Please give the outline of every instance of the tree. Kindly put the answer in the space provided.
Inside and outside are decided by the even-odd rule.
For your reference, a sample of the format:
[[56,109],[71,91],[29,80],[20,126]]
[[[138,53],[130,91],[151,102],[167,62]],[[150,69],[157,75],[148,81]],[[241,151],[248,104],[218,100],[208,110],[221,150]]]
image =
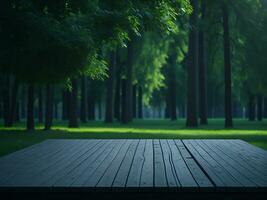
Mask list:
[[[255,103],[257,106],[257,117],[260,122],[262,119],[262,113],[263,97],[267,92],[266,83],[267,83],[265,75],[267,73],[266,66],[266,62],[267,60],[264,52],[266,52],[267,38],[265,34],[267,30],[266,25],[267,20],[266,5],[261,1],[249,2],[251,1],[246,1],[238,4],[242,8],[239,10],[236,8],[237,15],[242,17],[238,22],[238,30],[242,38],[242,46],[243,58],[241,62],[244,72],[244,84],[246,88],[243,88],[249,98],[249,104],[251,104],[251,99],[253,95],[254,102],[253,117],[249,116],[250,120],[255,120]],[[247,11],[249,11],[249,17],[246,16]]]
[[255,105],[256,107],[255,102],[255,97],[254,95],[250,95],[249,99],[248,108],[248,115],[249,121],[254,121],[255,119],[255,113],[256,115],[255,107],[256,109]]
[[135,51],[134,52],[133,81],[135,85],[137,82],[138,92],[137,90],[138,96],[138,113],[139,118],[143,118],[143,105],[149,105],[153,99],[153,95],[155,90],[159,90],[163,87],[165,83],[168,78],[167,74],[164,79],[164,68],[167,62],[169,38],[161,36],[158,32],[145,32],[142,38],[138,38],[135,42],[134,47]]
[[5,124],[9,127],[12,127],[14,122],[16,118],[16,114],[18,105],[18,98],[19,86],[19,82],[17,78],[12,78],[14,79],[11,84],[12,85],[10,93],[10,105],[9,109],[7,123]]
[[126,102],[126,80],[124,77],[121,81],[121,122],[123,123],[127,123],[127,117]]
[[204,125],[207,124],[207,85],[206,87],[207,81],[206,74],[207,72],[205,58],[206,60],[206,54],[205,37],[203,24],[205,19],[206,11],[206,1],[204,0],[202,0],[201,7],[201,17],[202,27],[200,27],[199,34],[199,80],[199,110],[200,124]]
[[95,112],[96,103],[99,99],[100,106],[102,104],[101,100],[102,96],[100,91],[104,91],[102,89],[104,84],[102,82],[93,80],[89,80],[91,81],[88,81],[88,90],[87,94],[88,112],[88,120],[95,120],[96,116],[95,117],[96,113]]
[[265,96],[264,101],[264,116],[262,117],[267,118],[267,98]]
[[83,75],[81,77],[81,105],[80,116],[81,122],[86,123],[87,121],[87,108],[88,110],[87,105],[87,77]]
[[257,117],[258,121],[262,121],[263,115],[263,96],[260,94],[258,94],[257,97]]
[[48,130],[50,130],[52,125],[53,119],[53,108],[54,92],[54,86],[50,84],[47,84],[46,87],[46,94],[45,111],[45,128],[43,129]]
[[4,122],[4,126],[8,126],[9,115],[10,111],[10,77],[8,75],[4,75],[3,80],[4,78],[3,85],[4,85],[2,95],[3,93],[3,104],[4,110],[3,109],[4,114],[3,112]]
[[172,52],[168,59],[168,95],[169,111],[169,115],[172,121],[177,120],[177,111],[176,113],[177,107],[177,89],[176,72],[176,56],[177,58],[176,53]]
[[43,123],[43,92],[42,87],[39,87],[38,90],[38,119],[39,123]]
[[143,91],[142,86],[138,86],[138,118],[141,119],[143,118]]
[[231,82],[232,84],[231,77],[231,69],[230,50],[230,44],[229,31],[228,12],[228,5],[224,2],[222,3],[223,23],[224,49],[224,60],[225,80],[225,127],[231,127],[233,126],[232,117],[232,93]]
[[[121,119],[121,66],[119,66],[117,68],[116,79],[115,90],[114,107],[114,115],[115,119],[120,121]],[[118,58],[117,61],[119,60]],[[118,65],[118,61],[117,64]]]
[[[143,30],[150,31],[157,29],[167,34],[177,31],[177,27],[175,23],[176,19],[177,19],[178,13],[187,13],[189,9],[188,8],[189,6],[188,1],[161,1],[160,3],[157,1],[150,1],[148,2],[138,1],[134,6],[134,10],[139,10],[138,14],[134,12],[132,16],[136,21],[137,26],[132,30],[129,31],[129,39],[127,47],[127,58],[126,81],[126,99],[125,103],[126,119],[123,119],[123,122],[127,123],[132,121],[132,103],[133,97],[132,93],[133,75],[133,65],[134,44],[136,40],[136,34],[140,36]],[[149,12],[150,17],[147,16]]]
[[198,4],[197,0],[191,0],[191,3],[193,8],[193,12],[190,17],[190,24],[189,41],[188,58],[187,75],[188,73],[187,80],[187,116],[186,125],[189,127],[195,127],[198,125],[197,108],[197,78],[198,48],[198,30],[197,32],[198,24]]
[[65,85],[64,88],[62,90],[62,120],[68,120],[70,115],[70,103],[71,91],[70,93],[69,88],[65,88]]
[[132,100],[132,110],[133,114],[132,112],[133,116],[131,116],[135,119],[137,116],[137,83],[134,83],[132,87],[133,87],[132,89],[133,93],[132,94],[133,99]]
[[132,75],[133,67],[133,53],[134,49],[133,48],[134,39],[132,36],[132,41],[129,41],[127,47],[127,62],[126,67],[127,65],[126,72],[126,94],[125,109],[125,116],[123,117],[127,117],[123,120],[124,123],[128,123],[132,121],[132,112],[133,114],[132,107],[132,102],[133,98],[132,89],[132,83],[133,79]]
[[[1,97],[0,102],[0,119],[3,119],[3,112],[4,114],[3,109],[4,111],[3,104],[3,100]],[[2,92],[1,91],[1,93],[2,93]]]
[[[125,95],[125,108],[130,110],[126,114],[126,122],[132,121],[132,85],[135,80],[133,72],[134,65],[133,56],[133,44],[136,37],[142,36],[146,30],[157,30],[165,34],[176,31],[176,27],[175,22],[179,15],[187,13],[190,10],[188,2],[184,0],[142,1],[102,1],[74,0],[48,1],[3,1],[1,3],[0,40],[1,44],[0,51],[0,71],[9,74],[13,74],[19,81],[28,83],[32,86],[46,84],[65,83],[71,79],[73,88],[69,105],[68,104],[65,96],[63,106],[64,119],[71,118],[70,122],[77,121],[73,106],[76,107],[76,100],[78,93],[75,81],[76,77],[81,75],[90,76],[105,76],[106,65],[103,61],[106,57],[101,55],[100,50],[109,46],[116,47],[120,47],[128,43],[128,69],[126,75],[127,79],[125,93],[130,95]],[[152,94],[153,90],[149,90],[139,82],[139,95],[141,100],[147,101],[146,97]],[[34,99],[33,94],[34,87],[29,88],[29,102]],[[6,104],[13,103],[13,97],[8,94]],[[15,111],[18,104],[16,101],[12,109]],[[54,101],[55,112],[59,101]],[[29,103],[28,110],[29,112],[33,103]],[[68,108],[72,110],[67,118]],[[10,86],[8,83],[8,93],[10,93]],[[46,97],[49,103],[50,94]],[[38,116],[41,122],[41,111]],[[87,98],[82,95],[82,100]],[[86,105],[83,100],[82,106]],[[39,98],[39,102],[41,105],[41,98]],[[31,120],[31,116],[29,116],[29,123]],[[86,89],[81,91],[83,94]]]
[[30,83],[28,85],[28,95],[27,112],[27,130],[31,131],[35,129],[34,120],[34,84]]
[[114,112],[113,114],[114,98],[114,89],[115,83],[116,61],[116,52],[114,49],[111,53],[110,58],[110,62],[108,75],[109,77],[107,81],[107,92],[106,105],[106,109],[105,122],[109,123],[113,122]]
[[78,107],[78,82],[77,78],[73,78],[71,81],[71,87],[72,87],[70,95],[70,107],[69,124],[69,128],[77,128],[79,127],[78,122],[78,117],[77,113]]

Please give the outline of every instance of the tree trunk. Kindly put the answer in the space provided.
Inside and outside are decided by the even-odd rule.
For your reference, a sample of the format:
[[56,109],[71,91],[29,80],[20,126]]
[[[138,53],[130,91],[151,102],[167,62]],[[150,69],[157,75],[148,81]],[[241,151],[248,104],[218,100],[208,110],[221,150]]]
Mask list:
[[62,91],[62,120],[66,120],[67,118],[67,105],[66,92],[63,88]]
[[20,122],[20,102],[18,99],[17,103],[15,115],[15,122]]
[[87,108],[88,110],[87,105],[87,78],[83,75],[81,78],[81,103],[80,118],[82,123],[86,123],[87,121]]
[[264,100],[264,118],[267,118],[267,97],[265,97]]
[[197,104],[197,75],[198,57],[198,33],[197,29],[198,25],[198,1],[196,0],[191,0],[191,4],[193,7],[193,12],[191,16],[190,17],[190,24],[192,28],[191,29],[189,35],[189,41],[188,62],[188,66],[187,71],[188,75],[187,80],[187,118],[186,125],[189,127],[197,127],[198,125]]
[[66,91],[66,97],[67,101],[66,104],[67,102],[66,107],[67,119],[68,121],[70,117],[70,113],[71,107],[70,109],[71,105],[71,91],[69,90]]
[[28,93],[27,110],[27,130],[29,131],[34,130],[35,126],[34,128],[34,86],[33,84],[29,84],[28,87]]
[[101,120],[102,120],[102,104],[101,99],[98,104],[98,119]]
[[172,53],[169,57],[168,61],[169,63],[169,67],[168,65],[169,71],[168,73],[169,81],[168,89],[169,93],[169,98],[170,108],[169,112],[171,120],[173,121],[177,120],[177,114],[176,110],[177,106],[176,91],[176,72],[175,68],[176,62],[175,63],[176,58],[176,54],[174,53]]
[[175,80],[172,80],[170,84],[170,90],[169,88],[170,92],[170,117],[172,121],[173,121],[177,120],[177,116],[176,107],[177,107],[176,102],[177,101],[176,98],[176,84]]
[[38,119],[39,123],[43,123],[43,94],[42,87],[40,87],[38,91]]
[[[95,96],[93,92],[91,91],[93,90],[89,90],[88,95],[87,99],[88,97],[88,120],[95,120]],[[102,119],[102,116],[101,117]]]
[[77,94],[78,96],[78,82],[76,78],[72,79],[72,90],[70,94],[70,103],[69,110],[70,108],[69,123],[69,128],[77,128],[79,127],[78,122],[77,115],[78,99]]
[[10,108],[8,116],[8,121],[7,125],[8,127],[12,127],[15,120],[17,107],[18,101],[18,97],[19,83],[17,79],[15,78],[12,88],[11,93],[11,97]]
[[170,118],[170,96],[169,98],[170,95],[169,88],[167,88],[165,96],[165,101],[166,105],[165,112],[165,117],[166,119]]
[[263,105],[262,107],[263,103],[263,97],[260,93],[257,97],[257,119],[258,121],[262,121],[263,113],[262,115],[263,109]]
[[[202,125],[206,125],[207,123],[207,76],[206,78],[207,71],[205,59],[206,59],[205,48],[206,50],[205,43],[205,37],[203,29],[201,30],[200,28],[199,35],[199,110],[200,124]],[[206,12],[206,7],[205,2],[204,0],[202,1],[201,16],[202,14],[201,18],[204,22],[205,18]]]
[[1,94],[0,101],[0,119],[3,119],[4,115],[3,112],[4,114],[3,101],[3,95],[4,94],[0,93]]
[[133,97],[132,103],[133,107],[132,105],[133,114],[133,118],[136,118],[137,114],[136,116],[136,105],[137,91],[137,84],[134,84],[133,87],[133,93],[132,91]]
[[118,122],[121,118],[121,114],[120,111],[121,111],[120,107],[121,101],[121,84],[120,75],[117,76],[115,91],[114,109],[114,116],[116,120],[117,118]]
[[255,121],[255,97],[254,95],[250,95],[248,105],[248,115],[249,121]]
[[122,79],[121,82],[121,88],[122,92],[121,97],[121,111],[122,109],[121,118],[121,122],[123,123],[127,123],[127,115],[126,111],[127,113],[126,106],[126,81],[127,83],[126,79]]
[[132,40],[128,42],[127,53],[127,61],[126,78],[126,96],[125,109],[126,119],[122,121],[124,122],[122,123],[128,123],[132,121],[132,83],[133,59],[133,38],[132,36]]
[[27,101],[27,93],[26,88],[27,87],[23,86],[21,88],[21,117],[24,119],[26,119]]
[[11,76],[7,75],[5,77],[4,75],[4,80],[3,97],[3,105],[4,111],[3,109],[4,114],[3,112],[4,118],[4,126],[7,127],[8,127],[9,116],[10,110],[10,77]]
[[45,130],[50,130],[52,125],[53,119],[53,102],[54,90],[54,86],[50,84],[47,84],[46,87],[46,98],[45,115]]
[[69,119],[70,105],[70,91],[69,91],[65,89],[64,89],[62,93],[62,118],[63,120],[67,120]]
[[55,101],[54,104],[54,118],[57,119],[58,119],[58,102]]
[[106,107],[105,122],[108,123],[112,123],[113,121],[113,115],[114,97],[114,84],[116,68],[116,51],[112,51],[110,57],[110,62],[109,71],[108,73],[109,77],[107,81],[107,90],[106,103]]
[[225,127],[231,127],[233,126],[232,117],[232,99],[231,80],[231,70],[230,51],[230,45],[229,32],[228,13],[228,8],[225,2],[224,1],[222,5],[223,17],[223,28],[224,32],[223,36],[224,40],[224,58],[225,78]]
[[[95,98],[96,97],[92,96],[89,101],[88,106],[88,113],[89,111],[88,116],[88,120],[95,120]],[[101,112],[102,114],[102,111]],[[102,119],[102,116],[101,117]]]
[[143,92],[142,87],[140,84],[138,87],[138,118],[141,119],[143,118]]

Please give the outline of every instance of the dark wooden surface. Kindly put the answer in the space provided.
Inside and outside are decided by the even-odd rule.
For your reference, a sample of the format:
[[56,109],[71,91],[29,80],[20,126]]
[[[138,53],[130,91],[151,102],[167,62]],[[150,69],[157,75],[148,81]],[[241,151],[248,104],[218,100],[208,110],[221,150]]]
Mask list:
[[115,140],[48,140],[0,158],[0,191],[31,191],[31,190],[43,192],[50,191],[65,192],[76,191],[103,191],[107,192],[118,191],[126,191],[130,192],[139,191],[150,192],[154,191],[183,192],[266,192],[267,186],[267,152],[240,140],[181,140],[149,139],[145,140],[127,139],[117,139]]

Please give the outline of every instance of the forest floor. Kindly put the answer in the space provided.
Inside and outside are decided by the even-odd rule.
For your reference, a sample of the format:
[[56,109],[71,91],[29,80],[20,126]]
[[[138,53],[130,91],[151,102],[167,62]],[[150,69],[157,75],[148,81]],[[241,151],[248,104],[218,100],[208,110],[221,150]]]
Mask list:
[[98,139],[113,139],[124,138],[129,139],[140,138],[147,139],[151,138],[164,139],[242,139],[252,144],[267,150],[267,120],[260,122],[251,122],[239,119],[234,120],[234,128],[228,129],[224,128],[224,119],[214,119],[209,121],[209,125],[201,126],[197,128],[185,128],[185,120],[180,120],[173,122],[166,120],[137,120],[127,125],[123,125],[119,123],[107,124],[101,121],[90,122],[85,124],[81,124],[80,128],[74,129],[67,128],[67,122],[55,122],[51,131],[43,131],[41,125],[37,125],[36,131],[29,132],[25,131],[25,123],[22,122],[17,124],[12,128],[4,128],[2,123],[0,120],[0,156],[4,155],[28,146],[42,141],[46,139],[87,139],[91,138]]

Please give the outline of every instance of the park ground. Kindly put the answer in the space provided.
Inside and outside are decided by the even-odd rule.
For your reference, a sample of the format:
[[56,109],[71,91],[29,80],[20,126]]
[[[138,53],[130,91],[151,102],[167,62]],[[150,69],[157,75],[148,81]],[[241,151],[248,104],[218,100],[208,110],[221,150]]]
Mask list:
[[209,125],[204,125],[197,128],[185,128],[185,120],[182,119],[174,122],[167,120],[136,120],[130,124],[124,125],[120,123],[106,124],[101,121],[90,122],[85,124],[81,124],[80,128],[74,129],[67,128],[67,123],[55,122],[51,131],[43,131],[42,125],[37,125],[36,130],[28,133],[25,129],[25,123],[22,122],[18,123],[12,128],[4,128],[2,122],[0,122],[0,156],[2,156],[15,151],[47,139],[119,139],[123,138],[128,139],[141,139],[139,138],[147,139],[151,138],[160,139],[241,139],[259,147],[267,150],[267,120],[251,122],[239,119],[234,120],[234,128],[228,129],[224,128],[224,119],[214,119],[209,121]]

